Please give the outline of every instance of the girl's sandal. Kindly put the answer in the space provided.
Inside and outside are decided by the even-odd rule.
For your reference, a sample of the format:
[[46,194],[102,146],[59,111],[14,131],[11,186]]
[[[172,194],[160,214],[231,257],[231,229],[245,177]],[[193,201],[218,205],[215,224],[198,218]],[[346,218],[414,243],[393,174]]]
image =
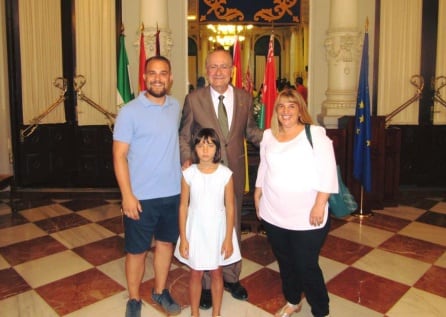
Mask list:
[[300,312],[300,311],[302,307],[302,303],[297,304],[295,305],[287,302],[275,315],[275,317],[289,317],[296,313]]

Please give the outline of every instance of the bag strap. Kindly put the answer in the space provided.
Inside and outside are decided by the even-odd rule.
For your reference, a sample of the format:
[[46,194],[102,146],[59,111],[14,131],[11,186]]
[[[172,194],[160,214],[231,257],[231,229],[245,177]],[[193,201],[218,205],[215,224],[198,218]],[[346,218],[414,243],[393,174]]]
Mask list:
[[311,136],[310,124],[305,124],[305,132],[308,140],[312,148],[313,148],[312,135]]

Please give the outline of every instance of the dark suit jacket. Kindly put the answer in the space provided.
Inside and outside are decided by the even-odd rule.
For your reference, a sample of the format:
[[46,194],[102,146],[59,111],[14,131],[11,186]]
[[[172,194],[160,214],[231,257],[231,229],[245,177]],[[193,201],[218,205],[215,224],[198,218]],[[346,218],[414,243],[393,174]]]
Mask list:
[[258,128],[253,116],[253,99],[251,95],[244,90],[240,89],[234,88],[234,100],[233,115],[229,132],[227,137],[223,136],[213,104],[209,85],[204,88],[195,90],[186,96],[183,110],[180,131],[180,148],[181,162],[192,158],[191,142],[194,135],[202,128],[214,128],[220,138],[222,163],[230,168],[233,173],[235,195],[237,200],[236,209],[237,209],[236,224],[236,228],[240,231],[240,220],[241,208],[244,189],[245,177],[245,162],[244,139],[245,138],[258,147],[263,135],[263,131]]

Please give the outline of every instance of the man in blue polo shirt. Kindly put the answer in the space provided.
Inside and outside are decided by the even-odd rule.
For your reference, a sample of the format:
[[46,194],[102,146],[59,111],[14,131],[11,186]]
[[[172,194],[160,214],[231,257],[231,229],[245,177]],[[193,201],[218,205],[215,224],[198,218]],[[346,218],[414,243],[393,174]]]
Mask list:
[[147,90],[140,93],[138,97],[131,101],[120,110],[114,128],[113,154],[115,175],[122,195],[122,208],[125,230],[125,246],[126,254],[125,267],[129,298],[126,309],[126,317],[139,317],[141,313],[140,287],[144,273],[147,250],[151,247],[152,238],[156,239],[153,264],[155,276],[155,282],[151,297],[170,315],[180,314],[181,308],[172,298],[165,287],[173,253],[173,245],[178,239],[178,213],[181,173],[178,133],[180,114],[179,102],[167,94],[173,79],[170,61],[162,56],[153,56],[146,61],[144,78]]

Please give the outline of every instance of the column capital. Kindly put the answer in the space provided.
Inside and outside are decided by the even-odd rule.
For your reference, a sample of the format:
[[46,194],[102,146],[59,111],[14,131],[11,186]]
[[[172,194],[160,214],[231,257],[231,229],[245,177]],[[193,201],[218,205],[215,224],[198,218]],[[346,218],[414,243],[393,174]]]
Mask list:
[[326,51],[326,56],[329,63],[347,62],[354,62],[358,61],[361,55],[363,42],[361,39],[362,37],[360,32],[358,30],[354,31],[331,31],[327,33],[327,37],[324,44]]
[[357,92],[359,63],[361,56],[363,42],[360,30],[357,23],[358,17],[358,0],[330,0],[330,19],[329,27],[324,44],[326,51],[326,55],[328,66],[328,88],[326,92],[327,99],[323,102],[321,114],[318,115],[318,121],[327,127],[332,128],[337,128],[339,118],[346,115],[354,115],[356,106]]
[[[145,50],[147,58],[156,54],[156,34],[159,29],[159,32],[160,55],[170,57],[171,49],[173,45],[172,34],[169,28],[168,9],[168,5],[167,0],[159,0],[155,1],[149,0],[141,0],[140,4],[141,22],[144,26],[143,34],[144,38]],[[139,46],[139,42],[135,45]]]
[[165,57],[170,57],[170,54],[173,43],[171,31],[168,29],[164,29],[153,27],[145,27],[143,32],[144,34],[144,39],[145,49],[147,57],[152,56],[156,54],[156,33],[159,29],[160,33],[159,35],[160,49],[160,55],[167,56]]

